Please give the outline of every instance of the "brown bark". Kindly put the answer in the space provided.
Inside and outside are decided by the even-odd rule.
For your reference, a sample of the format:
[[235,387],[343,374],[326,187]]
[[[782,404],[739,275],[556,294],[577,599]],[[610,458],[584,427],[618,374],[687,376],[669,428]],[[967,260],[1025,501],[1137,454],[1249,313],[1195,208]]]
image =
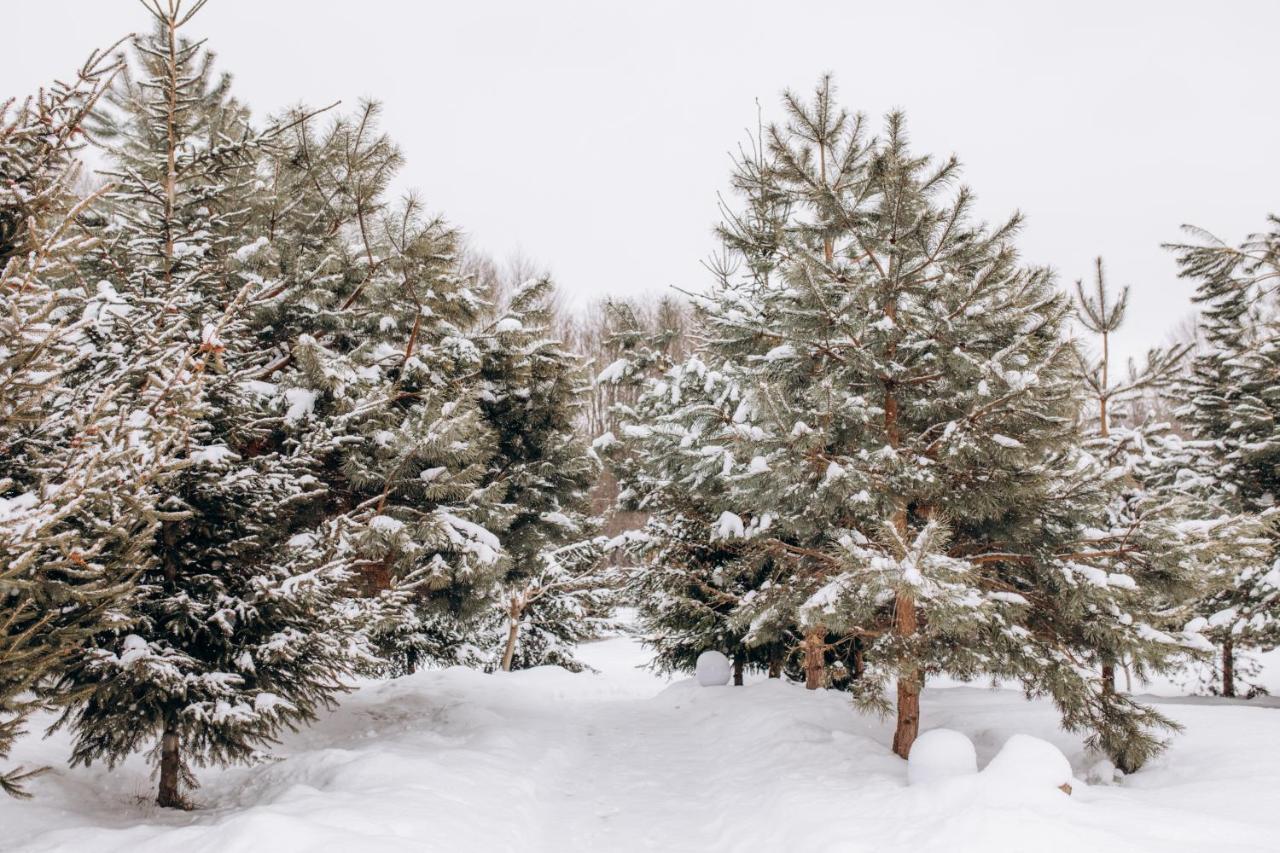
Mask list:
[[509,628],[501,666],[503,671],[511,671],[514,654],[517,644],[521,617],[523,609],[523,605],[519,597],[512,597],[509,608]]
[[734,686],[743,686],[744,680],[744,658],[740,655],[735,657],[733,664],[733,682]]
[[1102,686],[1104,695],[1114,696],[1116,692],[1116,681],[1115,668],[1114,664],[1108,663],[1102,664]]
[[[905,759],[909,756],[911,747],[919,733],[921,674],[918,669],[910,668],[899,673],[897,684],[897,714],[893,745],[894,753]],[[905,638],[915,633],[917,626],[917,617],[913,595],[899,593],[895,602],[894,633]]]
[[1234,667],[1233,640],[1229,637],[1223,642],[1222,657],[1222,667],[1223,685],[1222,696],[1227,697],[1235,697],[1236,693],[1234,681]]
[[768,677],[775,679],[781,677],[783,666],[783,658],[780,650],[775,649],[771,653],[768,669]]
[[826,630],[824,626],[817,626],[807,631],[801,646],[804,654],[805,688],[813,691],[823,686],[825,664],[824,658]]
[[860,679],[863,675],[865,669],[863,644],[861,639],[855,638],[853,642],[853,670],[852,674],[854,679]]
[[187,808],[180,792],[180,768],[179,737],[176,729],[168,725],[162,733],[159,790],[158,788],[157,804],[162,807],[175,808]]

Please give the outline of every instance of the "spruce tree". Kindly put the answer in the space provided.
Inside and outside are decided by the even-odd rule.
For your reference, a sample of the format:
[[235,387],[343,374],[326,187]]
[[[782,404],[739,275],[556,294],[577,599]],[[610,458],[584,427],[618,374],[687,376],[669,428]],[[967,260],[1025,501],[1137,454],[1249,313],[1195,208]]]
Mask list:
[[1204,449],[1203,463],[1197,467],[1210,498],[1230,513],[1260,514],[1273,523],[1268,551],[1246,565],[1226,574],[1198,605],[1208,632],[1220,650],[1221,693],[1236,696],[1236,658],[1238,648],[1274,648],[1280,638],[1280,549],[1274,528],[1276,494],[1280,494],[1280,318],[1274,293],[1280,274],[1280,218],[1272,216],[1269,231],[1253,235],[1238,247],[1229,245],[1202,231],[1189,229],[1199,242],[1173,245],[1182,277],[1195,281],[1204,349],[1195,359],[1185,389],[1187,402],[1177,413]]
[[[119,299],[106,304],[96,291],[79,286],[77,264],[94,242],[83,226],[103,189],[80,198],[78,153],[87,142],[85,119],[120,67],[105,54],[95,52],[69,84],[57,83],[20,103],[0,105],[0,290],[6,310],[0,320],[0,759],[5,757],[31,709],[67,703],[76,697],[55,682],[80,644],[125,618],[123,602],[139,569],[149,564],[148,547],[163,514],[156,507],[157,491],[178,434],[161,413],[167,402],[160,393],[143,400],[112,384],[86,389],[67,388],[66,376],[98,355],[88,335],[99,312],[129,310]],[[15,796],[25,795],[19,782],[38,771],[0,768],[0,789]],[[172,350],[157,360],[156,370],[172,369],[185,354]]]
[[[237,268],[241,257],[256,244],[248,213],[263,184],[258,171],[263,149],[281,130],[254,131],[246,109],[229,96],[229,78],[213,74],[211,54],[179,33],[203,3],[147,3],[156,27],[133,42],[134,68],[119,76],[98,116],[101,137],[109,143],[107,176],[115,182],[106,195],[99,245],[83,265],[83,275],[102,281],[128,308],[99,312],[92,338],[101,351],[73,379],[79,387],[119,386],[142,398],[165,392],[166,411],[182,422],[183,441],[177,452],[180,469],[162,484],[160,526],[145,570],[126,600],[127,622],[99,635],[61,674],[78,701],[59,720],[73,731],[73,764],[103,760],[110,766],[148,746],[158,767],[160,806],[186,806],[181,787],[195,784],[192,766],[250,760],[283,729],[296,727],[330,704],[351,665],[350,645],[328,617],[346,573],[337,561],[316,567],[301,565],[289,535],[321,497],[308,461],[274,439],[309,403],[302,397],[286,412],[273,411],[251,379],[263,357],[249,306],[262,297],[262,280]],[[163,355],[175,347],[192,355],[176,370],[165,373]]]

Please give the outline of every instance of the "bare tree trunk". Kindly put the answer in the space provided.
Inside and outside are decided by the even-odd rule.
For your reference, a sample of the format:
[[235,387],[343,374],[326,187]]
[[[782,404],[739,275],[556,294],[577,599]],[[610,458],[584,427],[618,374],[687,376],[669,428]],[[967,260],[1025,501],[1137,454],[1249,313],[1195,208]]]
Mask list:
[[744,660],[741,653],[735,657],[733,664],[733,682],[734,686],[743,686],[744,680]]
[[801,646],[804,653],[805,687],[810,690],[815,690],[822,687],[825,668],[824,664],[825,640],[826,631],[824,626],[816,626],[807,632]]
[[[909,669],[899,673],[897,684],[897,714],[893,745],[894,753],[905,759],[909,756],[912,745],[919,734],[921,674],[918,669]],[[895,602],[895,612],[894,633],[905,638],[915,633],[917,626],[917,618],[913,596],[899,593]]]
[[863,675],[865,669],[863,643],[860,638],[853,639],[853,670],[852,674],[854,679],[860,679]]
[[511,671],[514,655],[516,649],[523,606],[519,596],[513,596],[509,608],[509,619],[508,634],[503,654],[501,667],[503,671]]
[[180,770],[179,737],[176,728],[170,725],[165,728],[162,735],[161,748],[160,775],[157,803],[160,807],[179,808],[187,807],[180,794]]
[[1116,678],[1115,667],[1113,663],[1104,663],[1102,666],[1102,687],[1104,695],[1110,696],[1114,696],[1116,692]]
[[1233,640],[1229,637],[1223,642],[1222,655],[1222,671],[1223,685],[1222,696],[1227,697],[1235,697],[1236,693],[1234,681],[1234,657]]
[[775,647],[770,655],[768,670],[768,677],[772,679],[780,678],[782,673],[783,665],[783,657],[781,651]]

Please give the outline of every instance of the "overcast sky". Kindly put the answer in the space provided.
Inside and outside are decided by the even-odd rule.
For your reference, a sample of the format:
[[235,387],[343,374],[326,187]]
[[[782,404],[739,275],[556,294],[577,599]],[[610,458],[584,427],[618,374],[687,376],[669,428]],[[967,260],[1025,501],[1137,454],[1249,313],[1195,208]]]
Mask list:
[[[1132,320],[1119,345],[1128,354],[1162,341],[1170,328],[1191,313],[1189,283],[1181,282],[1160,242],[1177,239],[1182,222],[1196,223],[1234,241],[1263,226],[1267,212],[1280,212],[1280,108],[1276,94],[1280,2],[814,2],[418,2],[379,0],[213,0],[188,28],[219,53],[221,68],[234,73],[236,93],[261,115],[303,101],[314,105],[372,96],[385,103],[385,125],[408,155],[404,180],[478,243],[499,257],[518,251],[547,266],[574,299],[705,286],[719,191],[726,187],[730,153],[755,123],[757,97],[767,119],[779,115],[777,94],[784,88],[809,90],[823,70],[833,71],[843,104],[877,117],[893,107],[905,108],[919,150],[960,156],[984,217],[997,220],[1018,207],[1028,218],[1020,245],[1027,260],[1054,266],[1063,285],[1088,274],[1093,256],[1104,255],[1113,282],[1133,285]],[[146,12],[133,0],[42,0],[3,4],[0,97],[19,95],[76,67],[89,49],[146,26]]]

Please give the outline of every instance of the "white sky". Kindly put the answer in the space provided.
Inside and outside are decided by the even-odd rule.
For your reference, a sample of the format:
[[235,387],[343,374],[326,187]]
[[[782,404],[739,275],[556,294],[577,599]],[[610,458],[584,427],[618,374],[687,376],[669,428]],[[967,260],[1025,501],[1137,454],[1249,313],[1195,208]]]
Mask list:
[[[984,216],[994,220],[1019,207],[1029,219],[1020,245],[1027,260],[1052,265],[1064,284],[1090,274],[1091,258],[1103,254],[1113,283],[1134,286],[1130,323],[1118,344],[1126,355],[1162,341],[1170,327],[1191,313],[1189,284],[1179,281],[1162,241],[1179,239],[1179,224],[1191,221],[1233,241],[1263,226],[1267,212],[1280,212],[1280,103],[1275,95],[1280,2],[770,2],[399,2],[392,0],[213,0],[188,29],[205,37],[259,116],[304,100],[313,105],[372,96],[385,102],[385,125],[408,155],[404,183],[498,257],[519,251],[548,267],[574,299],[707,285],[700,262],[712,251],[717,195],[728,184],[729,153],[755,124],[757,96],[768,118],[778,116],[777,95],[784,87],[809,90],[822,70],[834,71],[843,104],[877,118],[891,107],[905,108],[919,150],[960,156]],[[146,13],[134,0],[29,0],[0,9],[0,98],[21,94],[78,66],[87,50],[147,25]]]

